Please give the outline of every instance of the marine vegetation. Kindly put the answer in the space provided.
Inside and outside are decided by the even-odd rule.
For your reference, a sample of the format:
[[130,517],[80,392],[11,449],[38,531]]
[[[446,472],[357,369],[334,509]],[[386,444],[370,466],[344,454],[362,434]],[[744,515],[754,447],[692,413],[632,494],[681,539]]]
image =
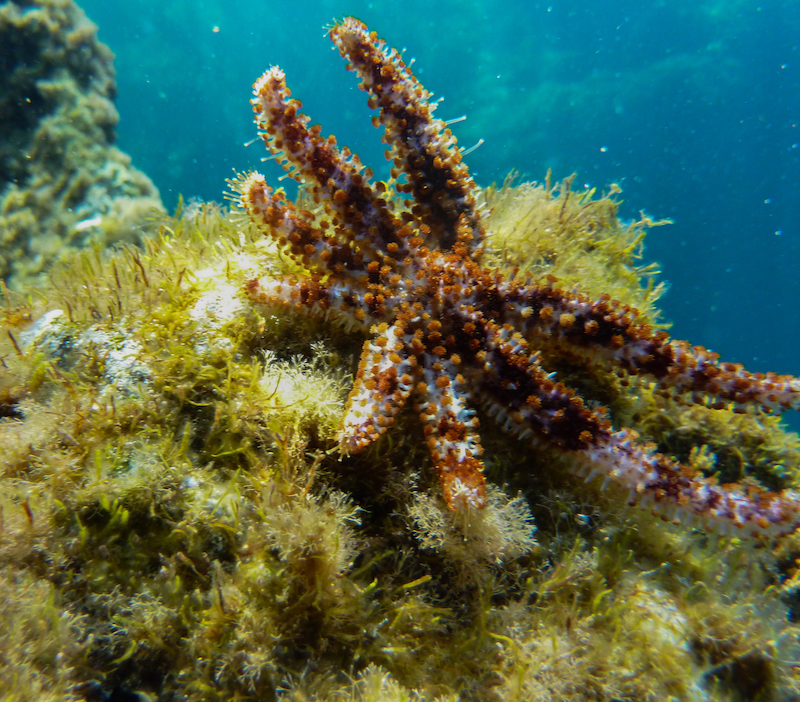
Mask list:
[[[332,28],[354,66],[375,66],[372,101],[393,130],[390,182],[372,184],[356,159],[310,126],[286,91],[277,68],[256,84],[257,117],[271,145],[306,186],[294,204],[253,174],[233,182],[248,211],[192,202],[161,223],[158,235],[105,255],[98,244],[53,269],[48,285],[26,297],[3,288],[0,393],[0,683],[9,698],[23,700],[791,700],[800,694],[797,668],[798,538],[790,532],[800,459],[799,439],[782,428],[777,412],[786,395],[764,393],[769,382],[668,338],[658,312],[657,268],[640,263],[649,217],[626,225],[617,218],[619,189],[575,192],[571,178],[480,189],[472,182],[454,140],[430,115],[426,94],[395,55],[353,19]],[[697,361],[704,383],[688,386],[680,354]],[[612,473],[619,452],[641,493]],[[609,474],[591,479],[593,450]],[[714,505],[697,501],[698,492],[722,496]],[[581,432],[555,430],[561,422],[582,424]],[[476,328],[460,330],[444,311]],[[691,518],[677,524],[668,505]],[[678,373],[656,372],[655,358]],[[652,351],[650,362],[630,349]]]

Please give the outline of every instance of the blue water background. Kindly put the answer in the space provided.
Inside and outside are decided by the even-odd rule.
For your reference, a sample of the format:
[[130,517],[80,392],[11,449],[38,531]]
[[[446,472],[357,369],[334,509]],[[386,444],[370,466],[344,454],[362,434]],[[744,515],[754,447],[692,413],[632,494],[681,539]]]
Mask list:
[[603,187],[613,182],[623,187],[623,218],[635,217],[640,210],[675,223],[655,230],[647,238],[646,261],[657,260],[672,288],[660,303],[676,337],[709,347],[753,370],[800,374],[800,278],[797,267],[800,233],[800,3],[729,0],[506,2],[407,1],[400,3],[317,1],[174,0],[170,2],[86,0],[81,5],[100,27],[100,38],[115,50],[119,90],[119,145],[155,180],[168,206],[174,207],[178,195],[219,201],[232,171],[258,167],[270,178],[278,177],[274,164],[262,164],[263,145],[244,146],[255,134],[248,102],[252,82],[271,64],[279,63],[310,118],[351,148],[381,176],[387,168],[378,131],[371,126],[366,98],[325,36],[322,26],[349,13],[359,17],[414,62],[414,70],[428,89],[445,98],[437,113],[441,118],[469,117],[453,127],[463,147],[486,141],[466,159],[479,185],[502,180],[511,169],[541,181],[549,167],[557,179],[577,171],[577,184]]

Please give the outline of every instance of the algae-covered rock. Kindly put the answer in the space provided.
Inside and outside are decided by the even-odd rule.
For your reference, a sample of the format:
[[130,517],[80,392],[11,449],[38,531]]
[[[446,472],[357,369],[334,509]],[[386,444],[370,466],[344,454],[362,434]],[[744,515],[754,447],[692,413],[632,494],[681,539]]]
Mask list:
[[[94,247],[55,267],[50,285],[30,300],[5,291],[0,334],[0,595],[0,684],[12,699],[306,700],[791,700],[798,695],[796,629],[786,618],[797,595],[796,548],[717,537],[653,517],[610,489],[582,481],[567,458],[547,446],[532,448],[482,422],[490,490],[487,507],[478,515],[451,512],[442,500],[423,436],[413,415],[403,415],[384,439],[358,456],[341,456],[335,437],[363,337],[284,309],[254,310],[241,291],[253,275],[291,273],[295,265],[238,214],[213,205],[193,204],[161,224],[158,235],[107,256]],[[740,481],[752,475],[777,487],[797,485],[798,442],[772,419],[743,414],[738,431],[701,431],[699,412],[651,395],[648,387],[562,359],[559,368],[589,397],[603,397],[613,421],[630,426],[702,471],[715,472],[718,458]],[[612,197],[569,196],[564,184],[511,186],[485,193],[492,223],[512,225],[517,212],[552,229],[552,252],[530,267],[545,276],[558,261],[578,261],[590,281],[605,275],[618,296],[650,302],[649,317],[657,320],[651,271],[638,268],[637,245],[646,223],[622,225]],[[502,266],[525,265],[526,238],[497,236],[489,253]],[[552,228],[586,214],[569,236]],[[556,349],[544,349],[542,363],[558,365]]]
[[117,241],[139,241],[152,210],[163,211],[158,191],[148,177],[131,165],[130,157],[113,146],[119,117],[113,102],[116,90],[112,51],[97,39],[97,28],[72,0],[15,0],[0,4],[0,252],[0,277],[16,288],[40,279],[57,259],[92,242],[104,246]]

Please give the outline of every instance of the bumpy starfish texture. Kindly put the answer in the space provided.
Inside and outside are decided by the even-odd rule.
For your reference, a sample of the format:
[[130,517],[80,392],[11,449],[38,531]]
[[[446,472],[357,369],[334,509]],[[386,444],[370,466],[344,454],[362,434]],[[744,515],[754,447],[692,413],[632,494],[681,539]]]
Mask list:
[[702,348],[690,346],[635,320],[638,312],[605,296],[595,300],[549,283],[513,280],[479,265],[486,234],[476,188],[450,130],[432,114],[436,106],[399,56],[357,19],[348,18],[330,29],[330,36],[368,93],[375,126],[383,125],[395,188],[406,208],[396,215],[385,183],[370,184],[372,173],[332,136],[324,138],[291,96],[280,67],[270,68],[254,85],[253,109],[266,146],[327,213],[317,226],[312,213],[298,209],[279,191],[273,191],[258,172],[237,181],[238,200],[254,221],[309,272],[307,276],[249,281],[245,292],[255,303],[291,305],[304,312],[369,332],[339,435],[343,450],[357,453],[388,431],[410,398],[421,419],[446,502],[452,510],[485,507],[486,495],[478,422],[471,407],[482,403],[501,426],[521,439],[546,439],[594,475],[600,474],[629,490],[631,502],[648,502],[670,517],[697,517],[722,531],[771,536],[791,532],[800,522],[800,497],[791,491],[775,493],[753,486],[721,485],[638,442],[634,430],[614,430],[608,420],[540,367],[536,346],[563,346],[571,356],[653,378],[665,393],[704,395],[723,405],[756,406],[775,411],[800,408],[800,380],[789,376],[752,374]]

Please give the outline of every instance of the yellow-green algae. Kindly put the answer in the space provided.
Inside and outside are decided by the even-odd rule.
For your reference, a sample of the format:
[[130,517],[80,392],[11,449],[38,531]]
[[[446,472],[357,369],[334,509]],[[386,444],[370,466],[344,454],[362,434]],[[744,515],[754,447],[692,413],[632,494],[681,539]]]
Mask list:
[[[96,247],[54,270],[50,284],[26,298],[6,290],[0,337],[0,468],[0,680],[5,698],[19,700],[414,700],[789,700],[798,698],[796,627],[787,618],[796,605],[796,539],[773,548],[670,525],[575,476],[567,460],[546,446],[529,448],[482,421],[491,490],[488,508],[479,514],[453,514],[442,504],[416,419],[405,415],[382,441],[361,455],[340,458],[334,438],[362,339],[321,320],[303,318],[283,309],[256,312],[239,293],[249,276],[289,271],[290,262],[241,217],[213,204],[192,204],[162,225],[158,236],[106,256]],[[651,220],[620,225],[614,194],[572,193],[569,181],[553,186],[547,181],[486,190],[492,265],[558,277],[635,305],[658,324],[656,271],[639,264],[642,235]],[[759,479],[775,487],[796,486],[800,446],[771,416],[739,414],[657,396],[646,382],[595,369],[548,347],[543,360],[587,397],[610,406],[611,416],[697,468],[738,480]]]

